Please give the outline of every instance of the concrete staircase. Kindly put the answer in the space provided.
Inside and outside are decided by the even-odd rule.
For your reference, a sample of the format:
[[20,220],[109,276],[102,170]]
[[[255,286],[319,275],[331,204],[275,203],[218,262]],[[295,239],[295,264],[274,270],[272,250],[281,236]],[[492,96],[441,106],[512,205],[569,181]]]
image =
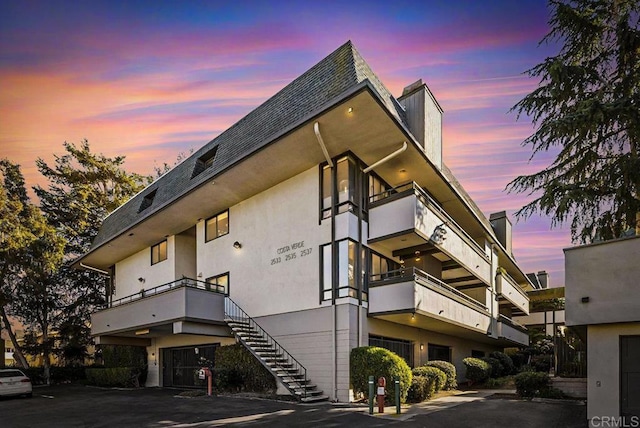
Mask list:
[[307,403],[327,400],[328,396],[324,395],[307,377],[307,370],[234,302],[228,296],[225,300],[225,320],[239,342],[243,344],[260,362],[265,367],[273,374],[292,395],[302,402]]

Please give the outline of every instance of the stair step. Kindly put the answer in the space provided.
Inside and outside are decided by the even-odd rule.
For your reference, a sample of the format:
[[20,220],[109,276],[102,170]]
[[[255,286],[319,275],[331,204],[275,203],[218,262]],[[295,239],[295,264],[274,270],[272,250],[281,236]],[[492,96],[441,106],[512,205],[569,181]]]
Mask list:
[[323,396],[308,396],[305,398],[301,398],[300,401],[306,403],[317,402],[321,401],[325,401],[329,399],[329,397],[325,395],[321,395]]
[[310,390],[314,390],[318,386],[314,384],[307,384],[309,385],[295,386],[291,387],[296,391],[302,391],[306,389],[309,394],[309,392]]
[[281,362],[265,362],[269,367],[274,368],[289,368],[293,367],[293,364],[285,361]]
[[[306,395],[307,397],[312,396],[316,396],[324,394],[322,393],[324,392],[320,390],[316,390],[310,391],[308,390],[306,391]],[[295,391],[295,394],[299,396],[304,396],[304,392],[302,391]]]

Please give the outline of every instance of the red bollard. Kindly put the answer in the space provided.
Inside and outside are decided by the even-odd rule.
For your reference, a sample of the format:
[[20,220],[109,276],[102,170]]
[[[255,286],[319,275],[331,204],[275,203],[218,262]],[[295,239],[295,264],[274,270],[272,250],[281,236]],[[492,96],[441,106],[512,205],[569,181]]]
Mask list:
[[202,380],[207,379],[207,395],[210,396],[212,395],[212,374],[211,370],[207,367],[203,367],[199,372],[199,378]]
[[384,413],[385,390],[386,384],[386,380],[384,377],[380,377],[378,380],[377,396],[378,408],[378,412],[380,413]]

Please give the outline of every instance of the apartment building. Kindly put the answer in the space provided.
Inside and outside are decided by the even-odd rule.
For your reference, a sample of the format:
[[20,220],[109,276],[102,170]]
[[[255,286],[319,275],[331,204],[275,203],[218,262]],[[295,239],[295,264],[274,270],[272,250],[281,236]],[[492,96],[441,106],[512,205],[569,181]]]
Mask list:
[[241,342],[271,370],[285,389],[304,400],[325,399],[349,401],[349,355],[352,348],[371,344],[391,349],[416,366],[435,359],[452,361],[463,376],[462,358],[529,342],[526,330],[510,317],[528,313],[529,301],[525,291],[534,287],[515,261],[511,249],[511,224],[503,212],[486,219],[442,161],[442,109],[422,80],[408,86],[398,98],[392,96],[351,43],[347,42],[107,217],[91,249],[76,265],[109,274],[108,307],[92,315],[92,332],[98,344],[127,344],[147,347],[149,358],[148,386],[191,385],[193,369],[204,363],[212,364],[214,346]]
[[587,344],[587,416],[591,426],[602,426],[603,422],[623,426],[632,426],[640,424],[640,294],[638,290],[638,283],[640,276],[640,235],[621,239],[594,243],[565,249],[566,325],[581,330]]

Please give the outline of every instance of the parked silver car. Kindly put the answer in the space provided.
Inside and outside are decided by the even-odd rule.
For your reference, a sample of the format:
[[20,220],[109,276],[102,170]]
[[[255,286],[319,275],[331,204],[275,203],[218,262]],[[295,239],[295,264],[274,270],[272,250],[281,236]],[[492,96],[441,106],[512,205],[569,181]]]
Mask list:
[[16,396],[23,395],[27,397],[32,397],[32,384],[30,379],[19,369],[0,369],[0,396]]

